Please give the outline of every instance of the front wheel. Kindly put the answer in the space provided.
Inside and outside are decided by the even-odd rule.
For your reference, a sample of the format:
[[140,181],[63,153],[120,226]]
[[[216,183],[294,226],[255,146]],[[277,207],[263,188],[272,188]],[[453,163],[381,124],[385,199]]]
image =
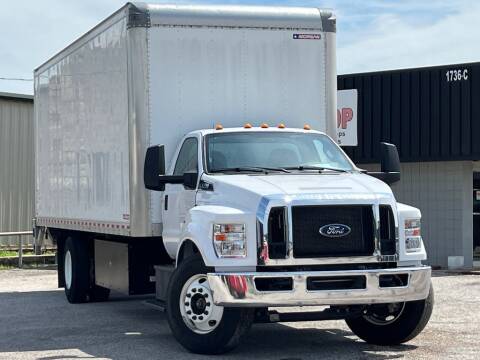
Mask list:
[[200,354],[218,354],[227,352],[239,344],[241,337],[249,330],[254,318],[254,309],[228,308],[218,306],[213,303],[212,293],[206,276],[207,270],[200,257],[191,257],[182,262],[172,275],[169,285],[167,303],[167,316],[170,327],[175,338],[181,344],[189,351]]
[[413,339],[424,329],[430,318],[433,309],[434,297],[433,287],[430,284],[430,291],[428,297],[424,300],[400,303],[370,305],[363,316],[355,318],[345,319],[347,324],[354,334],[368,343],[379,345],[397,345]]

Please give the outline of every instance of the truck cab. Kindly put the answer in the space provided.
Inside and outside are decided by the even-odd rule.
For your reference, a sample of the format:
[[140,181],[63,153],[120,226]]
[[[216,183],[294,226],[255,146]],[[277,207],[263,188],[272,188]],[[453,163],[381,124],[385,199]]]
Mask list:
[[[267,321],[310,318],[308,313],[279,313],[268,308],[290,306],[330,306],[328,310],[313,314],[313,318],[344,318],[355,333],[372,342],[398,343],[405,341],[424,324],[429,315],[431,269],[421,263],[427,256],[420,233],[421,212],[417,209],[397,202],[387,182],[398,179],[399,164],[395,146],[384,144],[383,172],[370,174],[356,166],[333,140],[323,132],[312,130],[307,123],[302,129],[264,124],[257,128],[245,123],[244,127],[207,129],[190,132],[183,138],[165,175],[163,146],[153,146],[147,151],[145,173],[147,189],[162,191],[163,242],[170,257],[175,260],[176,266],[169,281],[169,291],[156,291],[167,295],[159,300],[166,302],[171,325],[180,319],[192,333],[212,334],[223,320],[222,315],[227,309]],[[188,348],[199,350],[189,336],[180,331],[176,336]],[[396,329],[405,317],[418,316],[415,327]],[[425,304],[407,312],[409,304]],[[157,278],[165,279],[160,266]],[[398,332],[384,339],[387,331]]]

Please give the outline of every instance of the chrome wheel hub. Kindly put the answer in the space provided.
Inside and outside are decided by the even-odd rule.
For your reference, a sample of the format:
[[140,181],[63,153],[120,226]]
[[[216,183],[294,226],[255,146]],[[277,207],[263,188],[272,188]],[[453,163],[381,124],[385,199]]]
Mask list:
[[405,303],[393,303],[389,304],[377,305],[372,305],[369,310],[366,311],[364,318],[371,323],[379,326],[388,325],[396,321],[401,316],[403,312],[405,307]]
[[202,334],[208,333],[214,330],[219,324],[223,315],[223,307],[214,305],[211,290],[208,283],[206,275],[202,274],[198,274],[191,277],[183,286],[180,297],[180,311],[185,324],[194,332]]
[[72,281],[72,263],[71,254],[69,250],[67,250],[65,254],[64,263],[64,275],[65,285],[67,289],[70,289]]

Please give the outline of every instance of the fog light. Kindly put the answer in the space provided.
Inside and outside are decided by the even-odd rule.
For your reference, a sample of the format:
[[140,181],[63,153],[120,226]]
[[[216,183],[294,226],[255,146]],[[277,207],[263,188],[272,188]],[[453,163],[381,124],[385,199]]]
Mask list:
[[216,253],[218,257],[246,257],[246,243],[245,224],[214,224],[213,229],[213,240]]

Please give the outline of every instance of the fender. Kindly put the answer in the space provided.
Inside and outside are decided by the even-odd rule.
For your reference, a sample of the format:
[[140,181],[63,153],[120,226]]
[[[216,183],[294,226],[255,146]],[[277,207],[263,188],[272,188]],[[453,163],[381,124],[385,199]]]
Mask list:
[[[253,213],[238,209],[224,206],[206,205],[201,205],[190,209],[186,219],[187,225],[181,235],[181,240],[177,249],[177,260],[181,248],[185,241],[191,241],[197,246],[206,266],[213,267],[228,267],[233,268],[257,266],[257,240],[256,217]],[[219,258],[215,251],[213,241],[213,225],[216,223],[238,223],[245,224],[246,230],[246,238],[247,256],[242,258]]]

